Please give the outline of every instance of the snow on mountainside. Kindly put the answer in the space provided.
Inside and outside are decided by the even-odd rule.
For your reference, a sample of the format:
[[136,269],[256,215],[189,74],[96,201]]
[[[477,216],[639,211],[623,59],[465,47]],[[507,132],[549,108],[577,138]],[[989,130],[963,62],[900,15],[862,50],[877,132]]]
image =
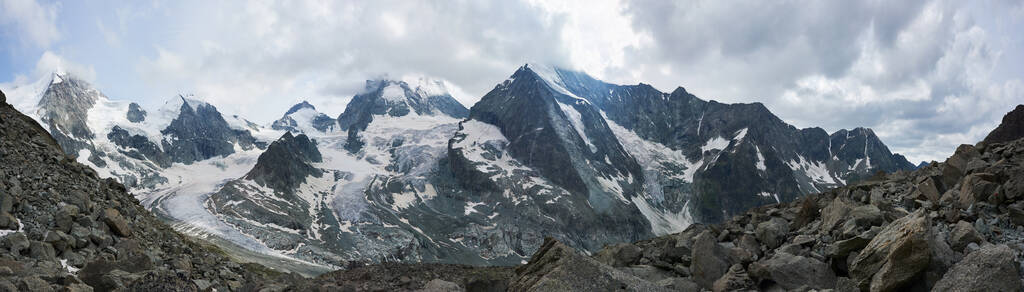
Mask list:
[[714,222],[751,207],[793,200],[802,195],[860,180],[879,170],[894,171],[911,167],[901,155],[891,153],[871,130],[861,128],[829,134],[819,128],[797,129],[783,122],[760,104],[726,104],[702,100],[680,88],[665,94],[648,85],[614,85],[597,80],[583,73],[533,64],[521,67],[468,110],[454,98],[450,83],[426,78],[369,81],[336,119],[319,111],[309,102],[298,103],[269,125],[261,126],[234,115],[224,115],[214,106],[194,96],[176,96],[157,109],[147,109],[130,102],[110,100],[87,83],[63,72],[20,88],[5,89],[12,104],[41,122],[64,148],[104,176],[115,177],[130,186],[147,208],[172,221],[177,229],[196,236],[214,236],[255,252],[339,267],[355,262],[422,261],[473,264],[517,264],[528,258],[548,235],[571,246],[593,251],[607,244],[630,242],[679,231],[696,222]]
[[[116,178],[130,188],[146,208],[170,220],[175,228],[188,234],[224,238],[248,249],[274,255],[276,252],[240,233],[202,208],[202,200],[225,181],[239,177],[256,163],[256,158],[268,142],[276,139],[280,132],[261,128],[236,116],[223,116],[211,105],[192,96],[175,96],[157,110],[147,110],[134,103],[109,99],[85,81],[65,72],[57,72],[44,79],[19,88],[4,88],[4,92],[12,92],[8,99],[11,104],[37,121],[49,131],[68,154],[76,156],[78,161],[95,169],[100,176]],[[66,127],[65,120],[52,119],[52,112],[81,118],[69,126],[88,130],[88,135],[76,135]]]
[[[292,131],[305,134],[297,136],[285,135],[273,143],[270,149],[289,149],[263,152],[253,170],[285,167],[296,170],[255,179],[251,175],[229,182],[207,200],[206,205],[210,211],[242,232],[274,249],[299,258],[339,265],[355,261],[422,260],[447,260],[439,250],[460,251],[450,239],[436,237],[426,225],[441,224],[441,218],[426,218],[432,223],[423,223],[410,209],[433,209],[427,205],[438,195],[438,187],[431,181],[440,160],[444,157],[448,141],[456,130],[458,120],[467,111],[450,96],[434,82],[412,86],[406,81],[378,80],[367,82],[367,92],[356,96],[339,119],[338,127],[315,128],[316,119],[300,119],[295,116],[321,116],[312,105],[302,102],[286,112],[285,117],[293,117]],[[289,161],[289,154],[304,147],[313,147],[321,158],[287,166],[271,161]],[[295,180],[285,173],[307,173],[295,184],[282,183]]]
[[662,173],[670,177],[685,174],[690,179],[679,182],[667,182],[666,194],[672,197],[690,197],[685,200],[697,221],[713,222],[755,206],[791,200],[801,195],[816,192],[868,177],[876,171],[908,170],[914,168],[903,156],[891,153],[870,129],[840,130],[830,135],[820,128],[796,129],[775,116],[761,104],[726,104],[702,100],[680,88],[666,94],[646,84],[630,85],[609,84],[579,72],[540,66],[535,66],[542,76],[577,97],[585,99],[597,106],[610,123],[616,124],[644,139],[681,152],[683,158],[674,164],[695,166]]

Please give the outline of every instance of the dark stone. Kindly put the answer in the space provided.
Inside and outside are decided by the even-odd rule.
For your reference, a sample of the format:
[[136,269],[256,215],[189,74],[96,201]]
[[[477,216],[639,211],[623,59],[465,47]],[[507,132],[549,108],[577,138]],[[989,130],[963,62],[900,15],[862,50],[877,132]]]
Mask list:
[[614,267],[623,267],[632,265],[637,263],[643,254],[641,249],[634,244],[622,243],[608,246],[597,253],[593,258],[596,260]]
[[816,289],[830,289],[834,287],[836,282],[836,276],[829,266],[825,263],[812,258],[804,257],[780,252],[765,260],[753,263],[750,266],[751,274],[762,281],[769,280],[777,284],[782,288],[788,290],[792,290],[804,286]]
[[987,245],[969,254],[962,260],[954,265],[935,285],[933,291],[1019,291],[1023,284],[1019,275],[1019,265],[1015,260],[1018,253],[1005,245]]
[[129,104],[129,109],[126,115],[126,117],[130,122],[135,123],[139,123],[144,121],[147,114],[146,111],[142,110],[140,106],[136,103],[133,102]]
[[858,282],[858,286],[862,289],[869,289],[873,291],[893,291],[906,286],[926,269],[931,259],[931,251],[929,244],[931,239],[930,222],[924,212],[919,211],[893,222],[884,228],[868,244],[851,263],[850,270],[851,277]]
[[1024,105],[1018,105],[1015,109],[1008,113],[1004,116],[1000,125],[986,136],[986,138],[982,141],[987,144],[1008,142],[1024,137]]
[[103,220],[111,230],[113,233],[121,237],[130,237],[132,234],[132,229],[128,222],[123,218],[118,210],[113,208],[106,208],[103,213]]

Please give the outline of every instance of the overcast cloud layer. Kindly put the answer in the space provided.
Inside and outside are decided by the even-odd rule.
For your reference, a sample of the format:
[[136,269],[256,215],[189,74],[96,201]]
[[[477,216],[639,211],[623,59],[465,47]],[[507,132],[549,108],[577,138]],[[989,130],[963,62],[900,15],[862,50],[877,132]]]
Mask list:
[[799,127],[819,126],[831,131],[859,126],[870,127],[894,150],[914,161],[943,159],[959,144],[979,141],[1013,105],[1024,102],[1024,6],[1018,1],[672,1],[650,0],[602,1],[300,1],[135,1],[125,2],[0,0],[0,87],[21,84],[44,76],[59,66],[90,79],[111,98],[141,101],[146,106],[155,107],[179,93],[195,93],[223,110],[260,122],[270,122],[299,100],[309,100],[322,111],[336,116],[367,79],[421,75],[444,79],[460,87],[457,98],[469,106],[525,62],[541,62],[578,69],[613,83],[648,83],[667,92],[680,85],[700,97],[725,102],[761,102],[786,121]]

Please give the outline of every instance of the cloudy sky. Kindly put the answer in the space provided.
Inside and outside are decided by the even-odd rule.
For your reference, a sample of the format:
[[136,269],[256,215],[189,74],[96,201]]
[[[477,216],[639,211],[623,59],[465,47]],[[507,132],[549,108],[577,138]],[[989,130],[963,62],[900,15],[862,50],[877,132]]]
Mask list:
[[134,100],[153,108],[179,93],[195,93],[226,112],[237,113],[257,122],[270,122],[299,100],[309,100],[322,111],[336,116],[366,79],[420,75],[448,80],[462,89],[458,99],[469,106],[525,62],[540,62],[578,69],[610,82],[624,84],[647,83],[667,92],[680,85],[700,97],[725,102],[762,102],[781,118],[798,127],[820,126],[830,131],[861,126],[873,128],[893,150],[907,155],[913,161],[940,159],[949,155],[958,144],[978,142],[1014,104],[1024,103],[1024,5],[1019,1],[665,1],[661,0],[581,1],[227,1],[186,0],[164,1],[80,1],[0,0],[0,86],[14,86],[38,79],[59,67],[85,77],[112,99]]

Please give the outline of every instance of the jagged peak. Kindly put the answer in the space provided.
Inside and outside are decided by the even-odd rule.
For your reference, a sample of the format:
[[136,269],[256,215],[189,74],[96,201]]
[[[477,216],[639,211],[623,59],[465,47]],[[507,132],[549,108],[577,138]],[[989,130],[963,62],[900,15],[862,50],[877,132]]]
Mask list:
[[287,116],[292,114],[300,110],[305,109],[316,110],[315,106],[314,106],[304,99],[303,101],[299,103],[294,105],[285,112],[284,116]]
[[212,106],[212,105],[198,97],[194,94],[190,93],[181,93],[176,96],[171,98],[165,102],[163,107],[160,109],[165,110],[176,111],[180,110],[183,106],[187,106],[193,110],[195,110],[201,106]]

